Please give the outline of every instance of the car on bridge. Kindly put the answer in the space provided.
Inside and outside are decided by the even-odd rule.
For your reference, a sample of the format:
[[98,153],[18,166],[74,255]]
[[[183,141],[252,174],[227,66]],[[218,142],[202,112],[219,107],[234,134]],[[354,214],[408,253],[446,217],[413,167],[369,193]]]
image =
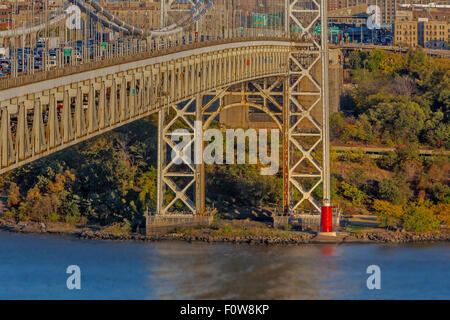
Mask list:
[[41,69],[42,67],[42,60],[38,59],[40,60],[35,59],[34,64],[34,69]]
[[57,66],[57,64],[56,60],[52,59],[50,59],[47,63],[47,68],[49,69],[56,68]]
[[11,60],[9,59],[0,59],[0,66],[1,68],[10,67],[11,63]]

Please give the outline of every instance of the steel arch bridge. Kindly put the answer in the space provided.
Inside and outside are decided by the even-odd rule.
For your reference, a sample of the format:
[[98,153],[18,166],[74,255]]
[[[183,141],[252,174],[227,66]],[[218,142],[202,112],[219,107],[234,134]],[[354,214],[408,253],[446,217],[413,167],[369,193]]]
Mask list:
[[[158,188],[157,215],[164,216],[177,215],[174,204],[180,201],[192,217],[205,215],[204,166],[184,163],[178,166],[168,156],[168,150],[174,146],[170,138],[175,123],[181,122],[194,133],[193,121],[201,121],[204,131],[225,108],[244,105],[259,109],[269,114],[282,132],[283,142],[283,213],[287,215],[307,209],[315,212],[328,211],[331,215],[328,112],[328,53],[326,19],[326,0],[318,1],[282,0],[285,18],[282,27],[268,30],[247,30],[241,34],[230,26],[228,32],[198,34],[198,22],[216,5],[215,1],[192,1],[185,16],[176,23],[168,26],[168,18],[173,0],[163,0],[161,7],[161,28],[157,30],[142,30],[117,19],[93,1],[72,0],[74,4],[81,8],[84,16],[93,18],[96,23],[127,36],[128,46],[124,45],[125,41],[106,44],[102,49],[98,46],[81,62],[66,59],[55,69],[34,72],[0,80],[0,173],[6,172],[96,136],[158,112]],[[0,33],[0,37],[26,38],[44,27],[32,26],[13,35]],[[314,191],[321,186],[323,199],[314,199]],[[45,28],[56,26],[60,22],[48,21]],[[321,35],[312,32],[317,25],[321,25]]]

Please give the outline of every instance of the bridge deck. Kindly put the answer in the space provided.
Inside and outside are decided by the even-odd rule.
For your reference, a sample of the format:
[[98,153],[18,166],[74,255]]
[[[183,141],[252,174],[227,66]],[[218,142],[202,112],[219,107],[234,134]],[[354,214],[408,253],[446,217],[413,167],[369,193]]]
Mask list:
[[194,51],[201,51],[205,48],[209,48],[220,45],[229,45],[235,43],[243,43],[266,41],[287,42],[291,39],[276,37],[259,37],[255,38],[246,38],[224,39],[201,42],[188,44],[184,44],[171,47],[136,53],[118,57],[113,57],[97,61],[92,61],[85,63],[80,63],[76,65],[66,65],[62,68],[46,71],[40,71],[30,75],[20,75],[14,78],[0,79],[0,101],[5,100],[2,96],[2,90],[10,89],[30,84],[85,72],[128,63],[141,61],[151,58],[155,58],[183,52]]
[[[194,98],[198,95],[232,85],[261,78],[287,75],[289,68],[288,60],[294,43],[271,39],[263,41],[259,38],[249,40],[206,42],[199,47],[190,45],[147,54],[141,54],[118,61],[114,59],[103,61],[98,65],[85,64],[74,68],[56,70],[31,77],[7,81],[15,81],[15,86],[0,91],[1,122],[0,161],[0,173],[10,170],[136,120],[140,119],[169,106]],[[307,51],[309,45],[300,43],[296,48]],[[46,76],[42,80],[39,76]]]

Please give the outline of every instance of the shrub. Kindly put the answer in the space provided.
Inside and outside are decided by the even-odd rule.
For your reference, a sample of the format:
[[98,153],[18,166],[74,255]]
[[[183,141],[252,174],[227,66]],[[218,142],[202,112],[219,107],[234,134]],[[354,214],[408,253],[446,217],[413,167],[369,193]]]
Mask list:
[[20,192],[19,188],[16,183],[12,182],[10,185],[8,192],[7,203],[8,206],[14,206],[19,204],[20,200]]
[[394,205],[386,201],[379,200],[375,200],[373,206],[375,213],[378,217],[378,219],[381,223],[383,227],[396,227],[400,223],[404,213],[402,206],[398,205]]
[[450,204],[441,204],[437,205],[432,208],[435,215],[436,215],[440,222],[441,223],[447,226],[450,226]]
[[379,199],[391,202],[396,205],[404,203],[406,201],[404,193],[403,194],[402,189],[399,185],[399,182],[395,180],[387,178],[385,178],[379,183],[378,188],[378,193]]
[[345,123],[345,117],[343,113],[342,112],[338,112],[333,114],[330,116],[330,133],[331,137],[329,137],[333,140],[339,138],[344,127]]
[[51,215],[50,213],[49,220],[51,222],[58,222],[60,220],[60,216],[56,213],[52,213]]
[[228,236],[234,233],[235,232],[235,228],[228,224],[224,224],[220,229],[214,231],[213,234],[221,236]]
[[434,230],[439,229],[440,222],[437,216],[434,214],[432,209],[428,208],[425,204],[421,203],[412,203],[405,207],[405,213],[403,217],[403,225],[405,229],[409,231],[420,232],[425,232]]
[[377,163],[378,165],[381,169],[392,170],[394,169],[398,161],[396,152],[390,151],[385,154],[384,154],[378,159]]
[[6,221],[11,222],[15,221],[17,213],[15,208],[11,208],[11,209],[5,212],[3,216],[3,217]]
[[364,142],[371,142],[374,140],[373,133],[373,129],[368,117],[366,114],[362,114],[358,120],[356,122],[356,127],[357,129],[355,137],[357,139]]
[[131,231],[131,227],[129,224],[125,223],[114,223],[104,229],[104,232],[109,233],[116,235],[126,235],[130,233]]
[[355,187],[345,182],[341,182],[341,194],[346,198],[352,201],[353,204],[357,206],[361,206],[366,199],[366,194],[362,191]]
[[447,185],[437,182],[427,189],[427,191],[430,195],[431,200],[432,200],[436,203],[450,203],[450,187]]
[[366,161],[367,157],[365,151],[362,149],[354,149],[356,150],[344,151],[339,155],[339,160],[347,162],[358,163],[362,164]]

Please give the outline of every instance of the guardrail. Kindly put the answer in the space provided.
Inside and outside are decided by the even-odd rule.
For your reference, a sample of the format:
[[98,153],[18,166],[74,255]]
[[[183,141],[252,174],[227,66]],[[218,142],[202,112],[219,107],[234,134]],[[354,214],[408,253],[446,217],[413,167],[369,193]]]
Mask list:
[[120,61],[118,61],[118,57],[112,57],[107,59],[67,66],[63,68],[46,71],[36,72],[35,74],[23,75],[14,78],[4,79],[0,80],[0,90],[8,89],[25,85],[58,78],[61,77],[98,69],[120,64],[128,63],[175,53],[217,45],[242,42],[259,41],[294,41],[294,39],[290,39],[271,37],[250,37],[248,38],[220,39],[216,40],[211,40],[202,42],[185,44],[147,52],[140,52],[120,57]]

